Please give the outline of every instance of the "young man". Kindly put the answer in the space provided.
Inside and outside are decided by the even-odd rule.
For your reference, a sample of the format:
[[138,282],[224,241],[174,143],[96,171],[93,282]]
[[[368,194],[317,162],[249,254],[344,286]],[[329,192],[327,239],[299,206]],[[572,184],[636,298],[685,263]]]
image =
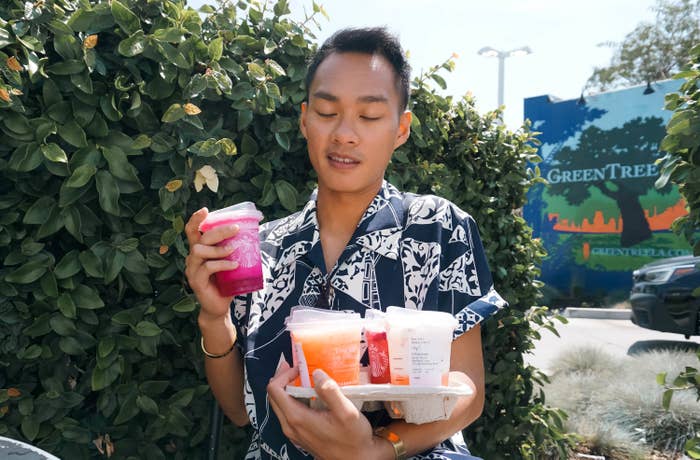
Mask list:
[[[256,431],[247,458],[395,459],[410,456],[420,459],[473,459],[464,446],[449,439],[480,416],[484,402],[484,373],[479,322],[506,304],[494,290],[474,220],[447,200],[436,197],[403,194],[382,179],[393,152],[410,136],[411,113],[407,109],[410,70],[398,41],[383,29],[346,29],[335,34],[320,48],[311,63],[307,75],[308,101],[302,105],[300,128],[307,141],[310,161],[318,174],[318,188],[302,211],[261,227],[264,290],[233,299],[221,297],[212,282],[214,272],[235,268],[237,263],[220,259],[231,251],[215,244],[237,232],[236,227],[215,229],[202,235],[197,230],[208,210],[198,210],[189,220],[186,230],[190,246],[186,276],[202,307],[198,317],[210,386],[227,416],[237,425],[252,424]],[[287,364],[292,361],[289,334],[285,331],[284,320],[295,305],[358,311],[363,314],[370,308],[385,310],[387,306],[448,311],[460,320],[451,349],[451,379],[469,384],[475,393],[460,399],[449,420],[417,425],[389,419],[385,414],[362,414],[342,395],[337,384],[321,371],[313,373],[317,392],[329,408],[324,411],[313,410],[287,395],[284,389],[299,373]]]

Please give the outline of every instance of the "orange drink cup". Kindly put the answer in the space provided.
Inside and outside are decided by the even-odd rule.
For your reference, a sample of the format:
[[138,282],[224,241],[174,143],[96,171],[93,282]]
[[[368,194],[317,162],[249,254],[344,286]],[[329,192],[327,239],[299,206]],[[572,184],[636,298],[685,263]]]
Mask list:
[[341,386],[352,385],[358,385],[360,381],[360,361],[362,321],[350,318],[344,319],[339,319],[332,321],[321,321],[286,324],[291,336],[294,365],[299,367],[300,377],[294,382],[296,386],[313,386],[312,374],[317,369],[322,369]]

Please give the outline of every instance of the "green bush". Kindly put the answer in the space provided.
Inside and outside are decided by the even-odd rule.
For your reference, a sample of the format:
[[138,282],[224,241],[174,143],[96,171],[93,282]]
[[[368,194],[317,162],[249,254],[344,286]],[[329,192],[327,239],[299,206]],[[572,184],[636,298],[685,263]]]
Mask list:
[[[679,186],[679,192],[688,205],[689,214],[676,220],[673,224],[674,231],[683,235],[692,246],[694,255],[700,256],[700,108],[698,104],[700,100],[700,43],[689,51],[690,59],[687,69],[675,75],[675,79],[685,79],[678,93],[667,94],[665,109],[675,111],[666,128],[667,134],[660,147],[668,153],[662,160],[661,175],[656,184],[659,188],[664,186],[669,180]],[[660,374],[658,378],[659,383],[666,386],[664,406],[668,408],[673,392],[694,389],[700,400],[700,380],[696,368],[687,367],[684,372],[677,375],[671,385],[666,385],[666,373]],[[687,454],[694,458],[700,458],[700,430],[686,443],[685,448]],[[693,291],[693,296],[700,297],[700,286]]]
[[[186,289],[182,272],[186,248],[182,231],[189,214],[205,204],[212,209],[243,200],[256,201],[269,220],[300,208],[315,182],[297,126],[299,104],[304,98],[305,61],[313,49],[308,25],[289,21],[286,0],[270,5],[244,1],[203,8],[203,16],[176,1],[154,0],[69,1],[45,0],[31,4],[15,0],[0,6],[0,218],[0,435],[28,440],[64,458],[78,459],[111,454],[115,458],[203,458],[211,400],[196,339],[195,300]],[[537,265],[544,252],[523,220],[512,212],[523,204],[525,191],[538,177],[525,163],[536,160],[529,128],[511,134],[498,123],[496,112],[481,118],[468,98],[458,102],[439,96],[426,83],[427,77],[444,86],[437,69],[415,81],[413,106],[416,116],[412,140],[398,152],[388,177],[404,189],[442,194],[473,214],[479,223],[498,289],[513,305],[484,328],[488,395],[484,417],[466,433],[474,451],[492,458],[535,457],[547,450],[566,447],[560,412],[544,407],[544,395],[533,395],[533,385],[544,377],[521,360],[537,335],[530,322],[551,328],[541,309],[526,316],[525,311],[537,303]],[[229,428],[221,446],[227,457],[236,455],[246,448],[246,431]]]
[[659,148],[667,153],[661,161],[661,174],[656,183],[657,188],[663,187],[669,180],[678,185],[680,194],[688,205],[689,214],[676,220],[673,224],[674,231],[683,235],[691,245],[696,256],[700,255],[700,108],[698,104],[700,100],[700,44],[690,50],[690,61],[687,69],[675,75],[675,79],[685,79],[678,92],[666,94],[665,109],[675,112],[666,127],[667,133]]

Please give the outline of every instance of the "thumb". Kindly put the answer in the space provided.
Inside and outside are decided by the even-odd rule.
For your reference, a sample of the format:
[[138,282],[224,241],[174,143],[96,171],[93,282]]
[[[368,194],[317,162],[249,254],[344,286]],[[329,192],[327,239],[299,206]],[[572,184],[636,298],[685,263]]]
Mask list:
[[326,405],[331,412],[342,414],[358,411],[352,402],[343,394],[339,385],[327,373],[320,369],[316,369],[313,373],[314,386],[317,395]]

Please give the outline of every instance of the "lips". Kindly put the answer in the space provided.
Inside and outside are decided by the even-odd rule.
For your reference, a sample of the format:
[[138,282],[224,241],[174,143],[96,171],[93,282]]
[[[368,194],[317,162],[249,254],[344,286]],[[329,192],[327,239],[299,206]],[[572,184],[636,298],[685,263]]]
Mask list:
[[332,153],[327,155],[329,161],[333,167],[344,169],[351,168],[359,164],[360,161],[352,157],[345,155]]

